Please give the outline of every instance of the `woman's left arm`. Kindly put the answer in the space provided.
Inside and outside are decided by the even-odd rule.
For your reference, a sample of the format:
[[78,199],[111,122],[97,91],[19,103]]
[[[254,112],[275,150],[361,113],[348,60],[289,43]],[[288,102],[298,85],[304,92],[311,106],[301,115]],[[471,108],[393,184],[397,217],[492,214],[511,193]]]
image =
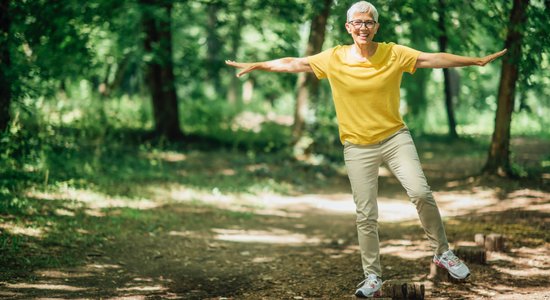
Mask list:
[[480,58],[476,57],[470,57],[462,56],[446,53],[429,53],[421,52],[417,59],[415,67],[418,68],[443,68],[456,67],[473,66],[471,65],[480,66],[484,66],[499,57],[503,55],[507,52],[507,49]]

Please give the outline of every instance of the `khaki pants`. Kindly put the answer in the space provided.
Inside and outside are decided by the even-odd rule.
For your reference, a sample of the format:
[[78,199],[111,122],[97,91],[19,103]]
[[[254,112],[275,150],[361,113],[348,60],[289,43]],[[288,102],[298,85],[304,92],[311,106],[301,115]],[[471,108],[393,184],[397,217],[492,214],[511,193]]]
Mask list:
[[378,172],[380,164],[385,163],[400,182],[405,189],[411,201],[416,207],[421,223],[436,254],[440,254],[448,250],[449,246],[440,214],[424,175],[414,143],[408,129],[404,128],[378,144],[368,145],[357,145],[346,142],[344,146],[344,158],[356,206],[358,238],[361,251],[362,264],[365,275],[374,274],[381,277],[381,271],[379,254],[378,217],[377,195],[378,191]]

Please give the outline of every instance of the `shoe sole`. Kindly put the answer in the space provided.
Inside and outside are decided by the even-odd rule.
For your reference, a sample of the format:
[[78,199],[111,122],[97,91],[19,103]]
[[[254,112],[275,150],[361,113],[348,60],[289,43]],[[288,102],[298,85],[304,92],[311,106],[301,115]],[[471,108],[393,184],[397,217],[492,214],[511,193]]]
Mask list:
[[459,277],[455,276],[452,272],[450,272],[448,268],[447,268],[439,262],[437,261],[433,261],[436,265],[437,266],[447,271],[452,278],[459,280],[463,280],[469,277],[471,273],[466,274],[464,277]]
[[356,292],[355,295],[356,297],[361,298],[369,298],[380,297],[381,295],[381,293],[379,289],[378,291],[374,292],[374,293],[369,295],[365,295],[361,292]]

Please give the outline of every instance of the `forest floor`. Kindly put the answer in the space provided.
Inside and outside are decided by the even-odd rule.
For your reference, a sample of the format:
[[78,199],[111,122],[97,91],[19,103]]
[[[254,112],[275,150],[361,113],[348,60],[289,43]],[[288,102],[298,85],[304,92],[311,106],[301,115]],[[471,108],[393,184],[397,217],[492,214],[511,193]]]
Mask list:
[[[0,298],[11,299],[353,299],[356,285],[363,279],[355,227],[354,206],[345,172],[340,163],[325,167],[304,162],[264,161],[239,152],[186,150],[150,153],[165,164],[162,171],[174,178],[193,177],[197,180],[182,181],[143,176],[132,180],[111,178],[108,188],[96,182],[96,188],[61,185],[54,189],[32,187],[21,191],[20,197],[33,204],[34,210],[18,216],[2,215],[1,232],[11,238],[3,240],[3,254],[13,257],[0,268]],[[473,275],[461,283],[434,283],[428,277],[432,255],[429,244],[420,226],[414,206],[407,200],[405,192],[387,169],[381,167],[379,196],[381,255],[384,279],[402,279],[425,284],[427,299],[550,299],[550,227],[550,173],[547,164],[550,141],[516,139],[513,144],[516,162],[527,169],[543,164],[542,171],[523,179],[508,180],[475,176],[484,161],[484,155],[468,155],[468,145],[457,145],[457,152],[448,153],[445,143],[419,142],[419,150],[424,168],[443,216],[452,247],[472,244],[476,233],[501,233],[507,237],[506,252],[489,253],[486,265],[469,264]],[[255,186],[252,178],[264,178],[263,188]],[[286,187],[279,192],[276,188],[265,188],[265,184]]]

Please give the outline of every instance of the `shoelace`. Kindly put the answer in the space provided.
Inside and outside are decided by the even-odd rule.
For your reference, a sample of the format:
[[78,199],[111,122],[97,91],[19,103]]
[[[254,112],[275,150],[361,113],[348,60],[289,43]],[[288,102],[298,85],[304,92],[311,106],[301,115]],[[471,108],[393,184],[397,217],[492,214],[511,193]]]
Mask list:
[[[362,285],[366,282],[368,282],[366,281],[370,279],[368,278],[365,279],[358,284],[357,287],[363,286]],[[378,279],[374,279],[376,280],[372,280],[368,283],[374,283],[375,286],[378,282]]]
[[451,261],[455,263],[455,265],[459,265],[461,262],[461,261],[455,254],[451,252],[444,256],[444,257],[447,261]]

